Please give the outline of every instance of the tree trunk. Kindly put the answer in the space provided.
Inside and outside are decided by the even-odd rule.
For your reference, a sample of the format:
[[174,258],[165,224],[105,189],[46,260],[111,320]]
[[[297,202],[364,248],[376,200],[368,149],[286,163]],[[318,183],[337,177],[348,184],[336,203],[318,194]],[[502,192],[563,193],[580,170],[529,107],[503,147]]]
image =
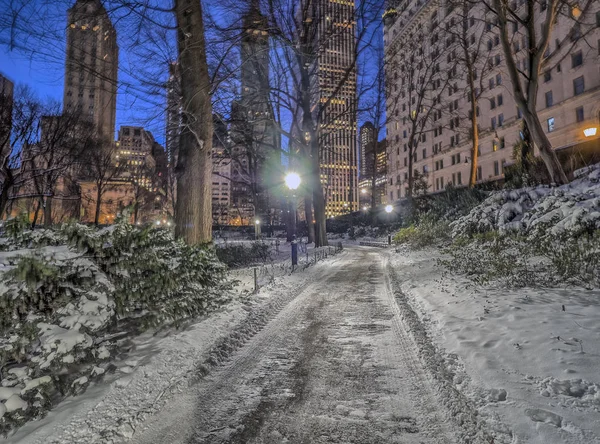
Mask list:
[[477,179],[478,157],[479,151],[478,147],[479,143],[478,119],[476,114],[477,106],[477,100],[474,91],[474,85],[471,88],[471,102],[472,124],[472,136],[471,159],[471,165],[469,183],[469,188],[473,188],[476,185]]
[[31,223],[31,230],[34,230],[37,224],[37,221],[39,216],[39,212],[41,208],[41,198],[39,199],[37,199],[37,205],[35,210],[34,213],[33,219]]
[[540,152],[540,156],[544,162],[549,174],[551,183],[554,184],[560,185],[568,183],[568,179],[549,140],[544,131],[537,115],[532,113],[528,110],[524,110],[523,113],[524,119],[528,127],[534,143],[538,148]]
[[8,178],[7,177],[2,185],[2,188],[0,192],[0,218],[1,220],[3,216],[8,204],[9,200],[9,189],[10,189],[12,185],[12,180],[9,184]]
[[44,211],[44,226],[47,227],[51,227],[52,225],[52,204],[53,200],[52,196],[47,196],[45,200]]
[[314,217],[316,222],[315,227],[315,247],[319,247],[328,245],[326,233],[326,225],[325,202],[322,186],[320,180],[320,172],[318,144],[312,141],[312,152],[313,154],[311,158],[312,163],[311,174],[311,180],[313,195],[312,194],[314,213]]
[[102,186],[98,185],[96,203],[95,214],[94,219],[94,223],[97,227],[99,224],[99,219],[101,207],[102,192],[101,187]]
[[309,244],[314,242],[315,236],[315,229],[313,221],[312,202],[312,197],[310,193],[306,193],[304,200],[304,204],[305,218],[307,223],[308,239]]
[[[373,148],[373,165],[372,170],[371,193],[371,211],[375,210],[376,204],[376,191],[377,169],[377,157],[378,151],[377,153],[378,143],[375,139]],[[378,138],[379,130],[378,126],[375,132],[376,136],[378,136],[374,138],[376,139]],[[360,212],[360,207],[359,210]]]
[[213,124],[210,91],[211,87],[207,64],[201,1],[193,1],[175,0],[175,12],[178,31],[178,47],[181,76],[181,83],[183,110],[183,128],[180,141],[177,169],[177,199],[175,209],[175,234],[189,245],[195,245],[212,241],[212,207],[211,191],[212,169],[212,140]]

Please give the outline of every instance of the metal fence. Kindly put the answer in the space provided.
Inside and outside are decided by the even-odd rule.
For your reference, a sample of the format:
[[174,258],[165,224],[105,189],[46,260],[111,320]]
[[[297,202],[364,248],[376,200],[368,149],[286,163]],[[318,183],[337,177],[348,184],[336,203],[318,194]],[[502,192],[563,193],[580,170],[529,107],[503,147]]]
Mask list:
[[343,250],[342,242],[338,242],[334,245],[316,248],[307,248],[306,244],[302,245],[299,244],[298,265],[292,267],[290,258],[280,262],[273,262],[251,267],[230,270],[229,276],[237,282],[236,290],[241,293],[250,292],[258,292],[260,288],[273,283],[276,277],[287,275],[296,272],[302,272],[312,265],[324,260],[339,253]]

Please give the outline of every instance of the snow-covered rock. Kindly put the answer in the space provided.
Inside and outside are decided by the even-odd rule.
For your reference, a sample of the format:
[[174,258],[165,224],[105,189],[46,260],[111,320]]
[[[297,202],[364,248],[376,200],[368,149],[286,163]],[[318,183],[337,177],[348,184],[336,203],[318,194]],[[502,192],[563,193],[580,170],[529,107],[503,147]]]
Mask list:
[[585,170],[577,179],[570,183],[556,188],[541,186],[495,192],[468,214],[452,223],[453,237],[476,234],[496,230],[502,232],[517,231],[530,236],[545,236],[578,235],[584,232],[590,232],[600,228],[600,163]]
[[9,413],[18,410],[26,410],[28,407],[28,403],[22,399],[19,395],[15,394],[14,393],[5,403],[6,411]]

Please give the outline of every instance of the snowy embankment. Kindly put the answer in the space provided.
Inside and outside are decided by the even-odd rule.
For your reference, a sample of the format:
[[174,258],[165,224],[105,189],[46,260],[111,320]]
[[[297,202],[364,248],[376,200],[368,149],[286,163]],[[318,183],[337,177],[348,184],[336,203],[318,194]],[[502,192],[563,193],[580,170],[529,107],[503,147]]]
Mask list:
[[435,259],[441,254],[433,249],[417,252],[402,251],[392,255],[392,265],[400,278],[402,290],[434,339],[450,358],[456,388],[473,400],[483,417],[488,417],[493,426],[495,414],[513,430],[515,443],[587,444],[600,442],[600,291],[575,288],[565,289],[523,289],[510,291],[492,286],[474,286],[464,278],[444,272]]
[[472,210],[465,216],[452,223],[454,237],[499,230],[501,233],[516,232],[532,237],[559,236],[579,236],[580,234],[600,229],[600,163],[590,167],[576,171],[577,178],[569,184],[553,188],[541,186],[495,192],[483,202]]
[[180,332],[168,331],[153,335],[149,333],[127,341],[122,348],[123,352],[112,360],[109,366],[116,371],[111,374],[106,374],[103,380],[90,385],[85,394],[65,399],[43,419],[26,424],[7,440],[0,442],[25,444],[78,443],[82,442],[107,443],[127,441],[145,418],[159,411],[172,396],[187,389],[194,381],[210,372],[212,367],[225,360],[255,334],[307,285],[320,269],[319,265],[304,272],[274,278],[258,294],[237,299],[226,306],[222,311],[202,319]]

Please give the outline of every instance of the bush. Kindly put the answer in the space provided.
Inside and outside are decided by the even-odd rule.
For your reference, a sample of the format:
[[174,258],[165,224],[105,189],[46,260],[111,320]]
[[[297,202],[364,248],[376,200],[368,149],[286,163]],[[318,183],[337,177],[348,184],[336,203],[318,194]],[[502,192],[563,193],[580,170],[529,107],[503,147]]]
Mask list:
[[265,242],[256,241],[249,245],[245,244],[232,244],[216,247],[216,255],[221,262],[232,268],[253,265],[259,263],[266,263],[272,259],[271,247]]
[[[214,248],[209,246],[191,247],[175,239],[169,230],[150,228],[140,229],[120,220],[116,225],[99,230],[77,224],[65,225],[55,230],[23,231],[13,230],[3,244],[6,251],[0,254],[0,385],[14,387],[28,406],[26,410],[6,413],[0,421],[0,434],[5,434],[25,421],[40,415],[61,396],[82,391],[93,377],[105,371],[98,368],[110,357],[115,345],[110,339],[110,332],[124,328],[131,334],[141,328],[156,325],[179,324],[186,319],[212,311],[229,300],[231,284],[226,281],[226,266],[218,261]],[[43,381],[26,393],[19,391],[32,385],[32,381]]]
[[561,239],[540,237],[530,238],[514,233],[502,234],[498,230],[469,237],[456,238],[444,251],[451,258],[439,261],[451,271],[463,274],[470,278],[474,283],[482,285],[496,282],[505,287],[513,288],[543,286],[552,286],[563,284],[583,285],[589,287],[600,287],[600,232],[577,238],[566,237]]
[[414,249],[420,249],[439,245],[449,239],[449,228],[447,223],[443,221],[436,221],[433,217],[422,218],[418,225],[412,225],[408,227],[400,229],[393,237],[394,243],[401,244],[405,244]]

